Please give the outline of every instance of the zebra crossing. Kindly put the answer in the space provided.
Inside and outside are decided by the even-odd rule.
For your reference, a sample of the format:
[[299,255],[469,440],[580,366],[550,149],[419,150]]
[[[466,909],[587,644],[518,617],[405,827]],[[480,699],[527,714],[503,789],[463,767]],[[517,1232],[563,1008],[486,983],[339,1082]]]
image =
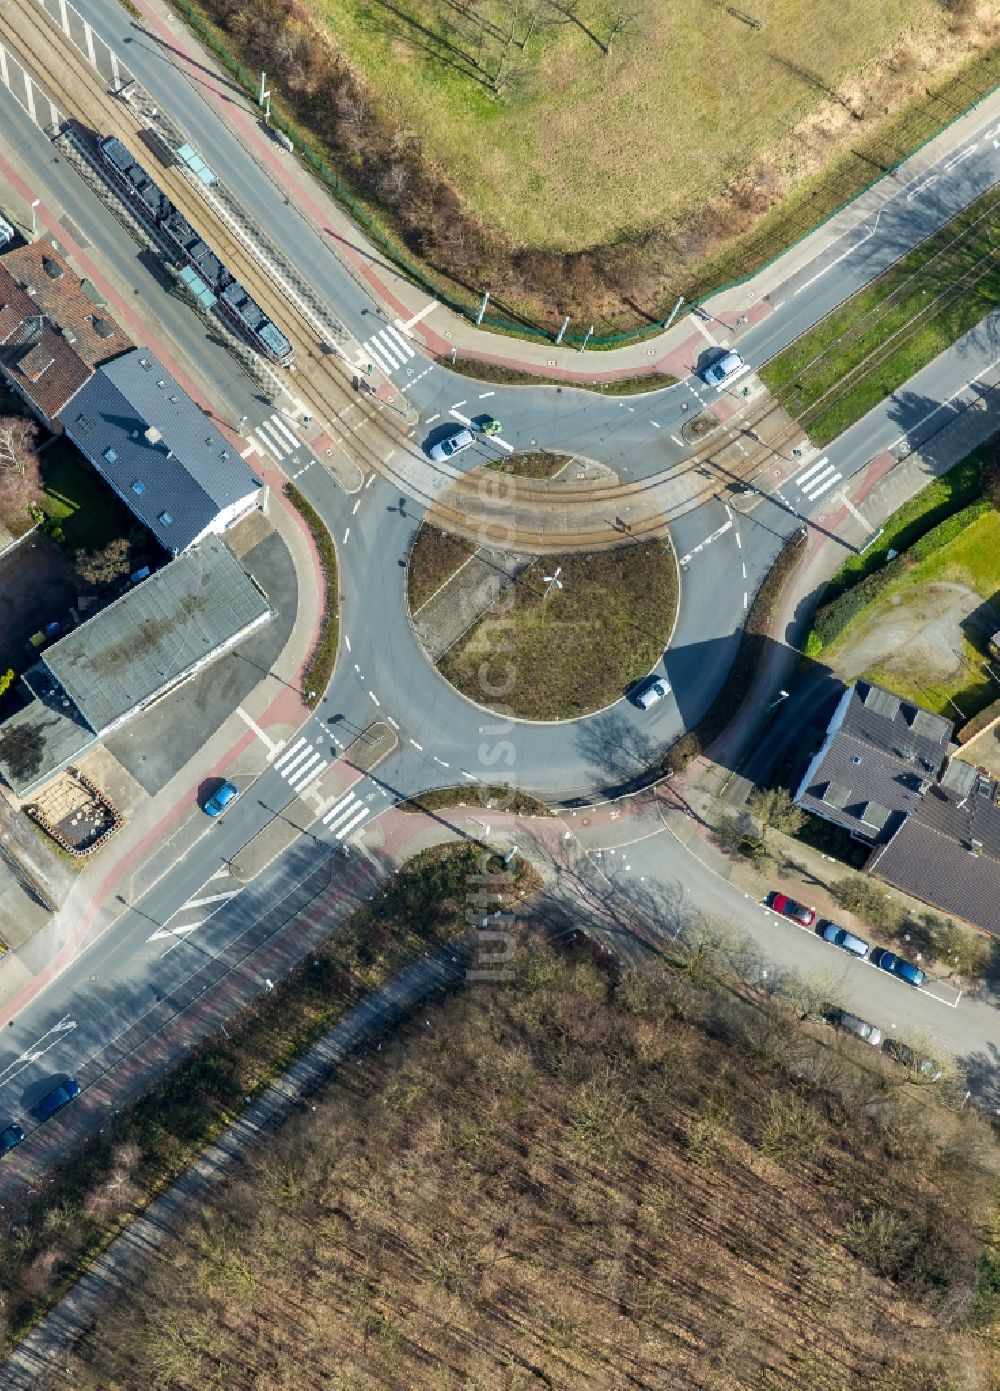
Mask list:
[[329,760],[325,758],[313,748],[305,736],[300,736],[295,743],[281,752],[274,760],[272,767],[279,772],[296,793],[300,793],[330,766]]
[[415,352],[401,333],[391,325],[387,325],[367,340],[363,345],[364,349],[385,374],[390,375],[394,371],[404,366],[415,357]]
[[302,442],[288,423],[281,415],[275,412],[265,421],[253,429],[252,434],[256,441],[280,462],[298,449]]
[[790,480],[800,491],[809,502],[814,502],[841,480],[842,475],[824,456],[814,463],[808,464]]
[[349,834],[353,833],[370,814],[370,808],[359,800],[354,790],[350,791],[322,817],[322,824],[335,833],[335,838],[339,841],[344,840]]

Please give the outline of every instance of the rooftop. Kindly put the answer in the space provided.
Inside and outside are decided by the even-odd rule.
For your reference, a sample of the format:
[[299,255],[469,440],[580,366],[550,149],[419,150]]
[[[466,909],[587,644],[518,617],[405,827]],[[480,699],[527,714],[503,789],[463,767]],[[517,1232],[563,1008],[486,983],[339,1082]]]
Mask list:
[[0,360],[7,374],[23,395],[51,420],[62,410],[92,375],[92,369],[76,352],[64,336],[53,328],[28,295],[12,284],[0,285]]
[[0,299],[11,281],[26,294],[35,314],[42,313],[56,326],[83,361],[93,367],[132,348],[133,343],[103,307],[94,304],[92,287],[87,287],[47,241],[39,240],[10,251],[0,258]]
[[830,722],[824,743],[807,770],[794,799],[803,809],[844,827],[860,838],[877,844],[886,840],[896,831],[905,816],[916,809],[927,786],[935,779],[946,756],[953,729],[952,722],[909,703],[868,682],[859,681],[845,691]]
[[254,495],[262,482],[186,392],[148,349],[137,348],[100,367],[61,417],[66,432],[126,500],[131,508],[169,552],[182,552],[210,527],[221,511]]
[[269,603],[221,540],[211,535],[198,546],[167,565],[46,651],[42,662],[97,735],[106,731],[167,687],[223,649],[270,615]]
[[[64,708],[60,700],[44,700],[36,697],[24,708],[0,724],[0,774],[18,796],[25,796],[76,757],[95,740],[94,734],[82,721],[68,700]],[[33,678],[39,668],[33,668],[27,675]]]

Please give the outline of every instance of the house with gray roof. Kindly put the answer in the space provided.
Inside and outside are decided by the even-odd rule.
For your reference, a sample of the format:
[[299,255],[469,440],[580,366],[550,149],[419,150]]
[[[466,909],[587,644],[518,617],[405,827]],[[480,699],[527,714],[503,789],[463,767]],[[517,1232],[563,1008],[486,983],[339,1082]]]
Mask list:
[[171,554],[178,556],[207,535],[221,533],[259,505],[262,482],[200,408],[148,349],[138,348],[100,366],[59,416],[66,433],[136,516]]
[[994,934],[1000,933],[1000,785],[992,777],[959,760],[950,761],[940,779],[884,845],[877,847],[866,868],[875,876],[930,905],[975,924]]
[[48,648],[22,679],[30,698],[24,707],[0,725],[0,774],[20,798],[28,797],[59,771],[107,735],[217,659],[271,617],[267,598],[220,539],[212,535],[167,565]]
[[868,682],[858,681],[844,692],[829,723],[824,741],[810,763],[793,799],[802,809],[848,830],[856,839],[873,845],[887,842],[915,808],[943,766],[951,741],[953,723]]

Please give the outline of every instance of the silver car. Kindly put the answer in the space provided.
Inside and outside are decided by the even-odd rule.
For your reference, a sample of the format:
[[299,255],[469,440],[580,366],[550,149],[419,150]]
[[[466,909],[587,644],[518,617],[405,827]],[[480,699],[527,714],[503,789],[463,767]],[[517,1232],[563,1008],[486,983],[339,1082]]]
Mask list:
[[471,446],[474,442],[474,436],[471,431],[463,427],[459,427],[430,447],[428,452],[431,459],[438,462],[445,461],[457,453]]
[[834,1010],[827,1017],[828,1021],[837,1027],[853,1034],[873,1046],[879,1046],[881,1042],[881,1032],[877,1027],[844,1010]]

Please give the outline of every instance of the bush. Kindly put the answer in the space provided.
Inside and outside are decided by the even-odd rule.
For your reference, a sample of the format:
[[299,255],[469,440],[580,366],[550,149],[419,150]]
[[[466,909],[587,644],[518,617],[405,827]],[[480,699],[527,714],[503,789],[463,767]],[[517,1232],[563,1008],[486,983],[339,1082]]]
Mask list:
[[957,730],[955,737],[960,746],[966,744],[990,725],[992,721],[1000,719],[1000,699],[992,702]]
[[830,894],[840,906],[855,914],[871,926],[886,931],[892,931],[899,925],[900,912],[884,888],[869,879],[859,876],[851,876],[837,881],[830,886]]

